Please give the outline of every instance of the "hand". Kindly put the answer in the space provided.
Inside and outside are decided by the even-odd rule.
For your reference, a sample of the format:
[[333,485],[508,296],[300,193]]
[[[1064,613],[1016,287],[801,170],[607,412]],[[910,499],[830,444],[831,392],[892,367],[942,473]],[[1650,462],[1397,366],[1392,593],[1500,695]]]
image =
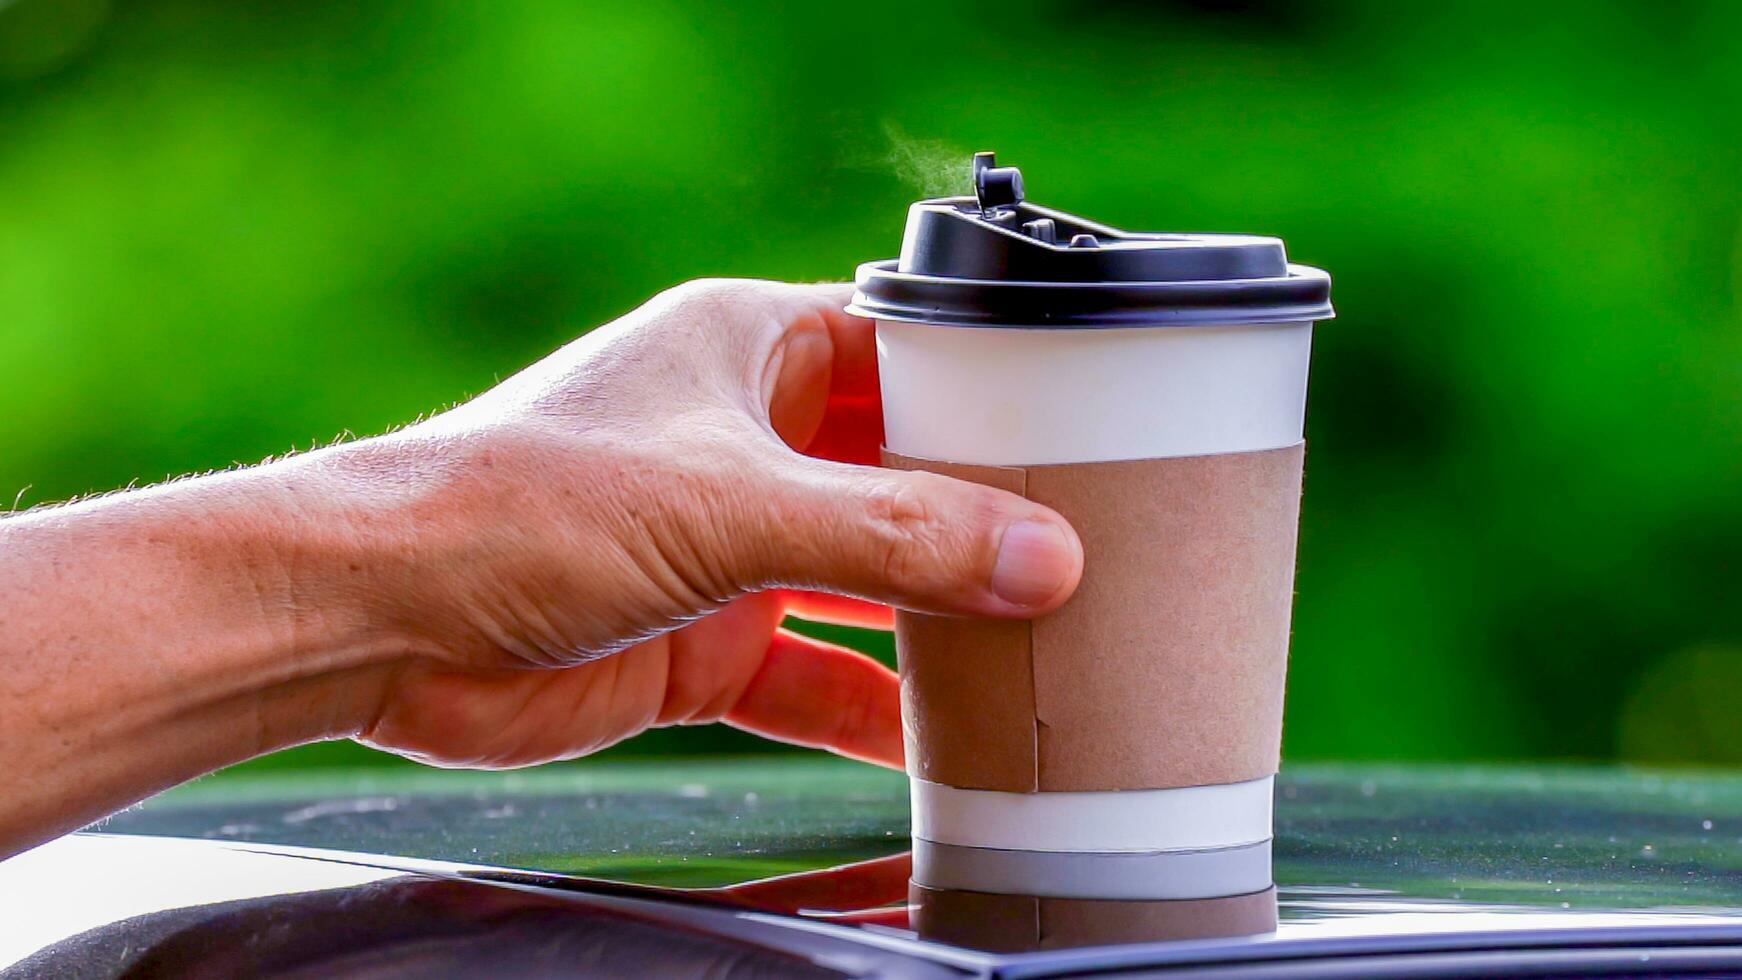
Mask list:
[[0,796],[0,858],[219,766],[310,740],[350,736],[436,765],[506,767],[579,756],[652,726],[723,721],[765,735],[895,766],[902,759],[896,679],[874,660],[779,629],[784,615],[886,628],[891,604],[944,613],[1033,617],[1062,604],[1081,575],[1081,543],[1057,514],[1013,495],[931,474],[872,468],[881,435],[872,325],[840,313],[847,289],[738,282],[685,285],[571,345],[470,403],[397,433],[252,467],[0,518],[0,752],[14,772],[12,792]]
[[873,469],[881,435],[873,325],[842,313],[849,287],[700,281],[667,292],[459,408],[391,436],[343,447],[326,465],[347,485],[339,497],[373,501],[350,518],[369,559],[354,563],[348,592],[377,597],[370,618],[400,641],[404,651],[383,673],[357,734],[365,742],[439,766],[508,767],[581,756],[650,727],[720,721],[767,736],[897,767],[902,755],[896,679],[873,659],[780,629],[784,615],[887,629],[892,605],[944,613],[1026,618],[1055,609],[1073,591],[1081,571],[1081,543],[1059,515],[1014,495],[925,473]]

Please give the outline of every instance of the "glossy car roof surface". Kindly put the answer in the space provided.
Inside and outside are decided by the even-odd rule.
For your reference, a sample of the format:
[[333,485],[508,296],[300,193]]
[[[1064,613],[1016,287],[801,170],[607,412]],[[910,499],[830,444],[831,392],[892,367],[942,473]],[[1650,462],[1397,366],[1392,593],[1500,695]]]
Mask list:
[[[832,759],[790,756],[704,762],[590,763],[498,774],[391,770],[226,777],[185,786],[79,834],[0,864],[0,964],[13,963],[116,923],[162,919],[165,911],[224,906],[248,936],[249,902],[277,895],[269,919],[283,925],[285,896],[346,895],[347,928],[403,920],[411,907],[421,923],[499,906],[507,892],[639,922],[683,920],[682,935],[726,937],[758,955],[776,949],[784,964],[826,965],[831,973],[878,972],[892,956],[909,972],[925,967],[1010,976],[1064,974],[1087,968],[1251,966],[1360,953],[1367,971],[1398,972],[1426,952],[1467,972],[1504,971],[1530,950],[1554,950],[1568,973],[1599,969],[1601,957],[1655,956],[1658,966],[1718,969],[1712,950],[1742,950],[1742,777],[1720,774],[1631,772],[1600,768],[1291,766],[1278,781],[1274,862],[1279,927],[1259,936],[1157,941],[991,952],[921,938],[907,918],[907,786],[899,775]],[[703,958],[719,954],[659,940],[655,948]],[[619,924],[604,945],[623,953],[629,941]],[[559,933],[569,941],[591,933],[566,919]],[[396,910],[358,918],[357,909]],[[485,937],[479,950],[508,941]]]

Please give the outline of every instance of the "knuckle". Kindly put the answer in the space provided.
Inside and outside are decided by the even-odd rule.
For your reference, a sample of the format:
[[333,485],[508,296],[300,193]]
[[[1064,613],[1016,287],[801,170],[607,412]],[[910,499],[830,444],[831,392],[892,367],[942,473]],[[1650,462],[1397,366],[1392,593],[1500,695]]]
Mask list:
[[764,491],[745,475],[746,465],[727,447],[713,447],[712,451],[700,451],[684,465],[675,467],[669,477],[663,506],[673,539],[667,547],[673,565],[681,570],[690,588],[717,601],[760,586],[769,573],[765,541],[777,536],[783,525],[770,514]]
[[755,376],[780,335],[780,307],[771,284],[756,280],[730,279],[701,279],[688,282],[665,292],[655,306],[656,319],[686,335],[685,358],[708,360],[727,367],[732,377],[741,383],[743,378]]
[[904,482],[882,485],[873,490],[868,501],[868,507],[876,533],[878,569],[886,581],[913,583],[934,577],[943,528],[937,508],[918,488]]
[[759,305],[762,299],[760,284],[752,280],[721,279],[711,278],[691,280],[662,293],[662,304],[671,312],[704,323],[713,323],[739,314],[748,307]]

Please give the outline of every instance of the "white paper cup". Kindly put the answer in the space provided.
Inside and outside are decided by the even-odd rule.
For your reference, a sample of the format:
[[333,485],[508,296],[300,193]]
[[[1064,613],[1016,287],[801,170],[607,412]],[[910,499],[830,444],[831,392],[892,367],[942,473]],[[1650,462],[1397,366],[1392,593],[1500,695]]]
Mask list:
[[[969,169],[974,195],[917,202],[910,207],[899,258],[860,265],[851,311],[875,320],[887,450],[910,460],[989,466],[1033,467],[1248,453],[1295,447],[1302,439],[1313,322],[1332,316],[1329,277],[1321,270],[1289,263],[1281,240],[1251,235],[1132,233],[1025,201],[1022,174],[981,153]],[[965,788],[914,778],[914,832],[921,840],[953,847],[1134,854],[1249,846],[1270,839],[1271,775],[1236,783],[1171,788],[1027,793]],[[1195,651],[1216,655],[1224,642],[1278,655],[1286,637],[1275,620],[1273,595],[1263,636],[1209,640],[1215,627],[1191,618],[1176,626]],[[1235,584],[1219,582],[1238,619],[1261,604]],[[1279,546],[1278,529],[1268,524],[1245,539],[1223,540],[1217,547],[1243,549],[1256,537]],[[1118,656],[1164,651],[1168,637],[1145,637]],[[1240,497],[1217,498],[1241,517],[1213,517],[1212,533],[1247,514]],[[1191,779],[1256,774],[1211,766]],[[1074,734],[1097,736],[1078,714]],[[1018,789],[1021,772],[994,784]],[[948,649],[925,649],[924,657],[948,656]],[[1212,557],[1210,567],[1244,568]],[[1196,608],[1217,608],[1219,593]]]
[[[877,321],[877,342],[887,449],[905,456],[978,465],[1029,466],[1188,456],[1276,449],[1302,440],[1312,322],[1184,327],[1163,326],[1089,330],[977,327]],[[1025,851],[1147,853],[1237,847],[1271,839],[1272,778],[1232,784],[1124,791],[1016,793],[959,788],[913,779],[913,828],[915,837],[940,844]]]

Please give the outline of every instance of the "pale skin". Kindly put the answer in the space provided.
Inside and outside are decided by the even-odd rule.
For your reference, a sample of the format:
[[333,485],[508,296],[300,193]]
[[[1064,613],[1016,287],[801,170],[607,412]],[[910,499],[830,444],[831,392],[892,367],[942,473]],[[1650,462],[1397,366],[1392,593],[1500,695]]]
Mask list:
[[895,607],[958,615],[1030,618],[1062,605],[1082,574],[1081,542],[1058,514],[1014,495],[933,475],[875,469],[878,411],[872,324],[842,313],[848,287],[714,280],[684,285],[574,342],[472,401],[398,432],[239,470],[0,519],[0,757],[8,761],[7,791],[0,795],[0,858],[81,826],[167,787],[236,761],[314,740],[350,738],[439,767],[510,768],[585,755],[651,727],[716,722],[887,766],[903,762],[896,678],[866,656],[781,629],[784,616],[888,629]]

